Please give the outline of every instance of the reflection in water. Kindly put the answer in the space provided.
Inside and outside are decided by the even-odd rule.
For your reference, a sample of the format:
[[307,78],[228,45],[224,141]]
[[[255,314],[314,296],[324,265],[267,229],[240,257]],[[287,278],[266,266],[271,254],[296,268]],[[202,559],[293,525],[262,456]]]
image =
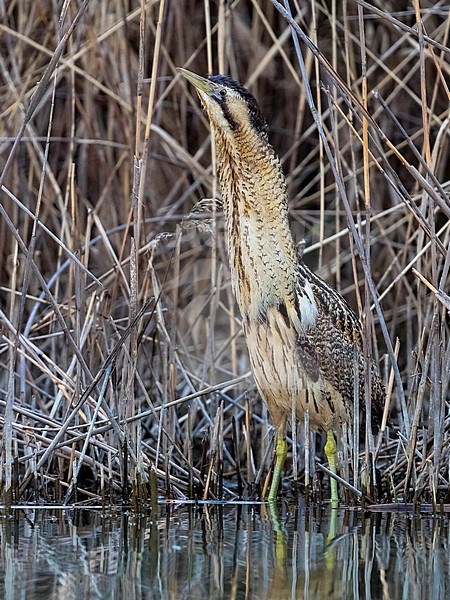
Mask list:
[[283,507],[280,514],[265,505],[233,505],[194,507],[163,507],[158,520],[124,513],[106,517],[99,512],[85,510],[17,511],[11,519],[0,515],[0,598],[53,599],[153,599],[276,598],[345,599],[450,598],[450,539],[448,517],[413,517],[398,513],[364,515],[359,512],[342,510],[321,512],[300,506],[295,509]]

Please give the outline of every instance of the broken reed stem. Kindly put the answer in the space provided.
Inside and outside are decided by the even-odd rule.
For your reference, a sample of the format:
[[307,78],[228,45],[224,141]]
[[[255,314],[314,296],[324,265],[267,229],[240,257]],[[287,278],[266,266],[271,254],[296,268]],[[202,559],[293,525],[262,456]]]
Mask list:
[[246,396],[245,401],[245,417],[244,432],[246,453],[247,475],[247,481],[248,493],[251,498],[253,491],[254,474],[252,455],[251,441],[250,432],[251,413],[250,402],[248,396]]
[[222,448],[219,447],[222,418],[223,408],[222,402],[220,403],[216,413],[210,447],[210,452],[209,465],[203,496],[204,501],[210,497],[210,489],[213,479],[216,484],[215,489],[213,493],[213,497],[217,495],[220,487],[218,484],[219,483],[220,471],[222,467],[221,462],[222,452]]

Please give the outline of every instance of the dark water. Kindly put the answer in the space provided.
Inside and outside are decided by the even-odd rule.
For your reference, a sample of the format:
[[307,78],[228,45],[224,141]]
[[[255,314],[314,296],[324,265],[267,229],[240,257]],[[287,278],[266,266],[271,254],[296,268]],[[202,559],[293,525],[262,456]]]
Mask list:
[[280,508],[280,514],[270,513],[267,506],[256,505],[196,506],[161,507],[158,519],[121,512],[106,516],[96,510],[17,510],[12,518],[0,514],[0,599],[31,599],[196,599],[242,598],[282,600],[286,598],[335,599],[450,599],[450,533],[448,517],[414,516],[399,513],[365,514],[355,511],[307,510],[303,507]]

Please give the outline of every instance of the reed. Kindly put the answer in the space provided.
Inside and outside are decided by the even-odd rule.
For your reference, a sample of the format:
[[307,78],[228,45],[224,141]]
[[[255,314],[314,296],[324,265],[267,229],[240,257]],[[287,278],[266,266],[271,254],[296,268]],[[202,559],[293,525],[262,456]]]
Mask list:
[[[101,503],[130,502],[137,510],[159,497],[216,499],[259,498],[266,479],[273,445],[270,422],[255,389],[230,285],[216,177],[217,166],[208,124],[191,89],[177,76],[175,66],[185,66],[201,73],[225,71],[252,89],[271,125],[271,141],[281,156],[289,182],[292,229],[306,262],[345,296],[364,322],[366,353],[376,358],[389,389],[383,433],[376,439],[357,418],[344,449],[341,474],[347,482],[346,500],[354,503],[371,481],[370,497],[385,501],[448,502],[450,441],[449,392],[450,353],[449,332],[450,205],[449,154],[449,18],[447,2],[367,2],[363,0],[286,2],[247,0],[232,2],[143,0],[139,3],[32,3],[16,0],[0,8],[0,328],[1,495],[4,505],[31,502]],[[287,490],[306,484],[308,499],[321,499],[323,460],[305,423],[294,425],[294,466],[286,472]]]

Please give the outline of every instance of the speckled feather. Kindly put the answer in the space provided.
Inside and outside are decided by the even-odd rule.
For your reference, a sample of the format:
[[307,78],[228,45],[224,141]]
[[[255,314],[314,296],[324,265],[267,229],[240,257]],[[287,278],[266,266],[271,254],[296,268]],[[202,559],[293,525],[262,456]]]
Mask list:
[[[364,371],[366,367],[363,354],[361,326],[357,317],[342,297],[298,259],[289,226],[286,182],[279,159],[268,141],[266,123],[253,96],[239,84],[224,76],[213,76],[209,80],[226,90],[225,94],[211,97],[200,91],[199,96],[210,117],[219,158],[221,191],[227,225],[228,249],[233,288],[240,310],[254,376],[261,395],[267,405],[279,434],[284,435],[287,421],[291,414],[293,405],[299,419],[308,408],[311,428],[335,429],[345,422],[352,423],[355,391],[355,364],[358,365],[358,387],[359,405],[364,410]],[[385,394],[383,385],[375,365],[371,364],[371,390],[372,424],[375,431],[381,420]]]

